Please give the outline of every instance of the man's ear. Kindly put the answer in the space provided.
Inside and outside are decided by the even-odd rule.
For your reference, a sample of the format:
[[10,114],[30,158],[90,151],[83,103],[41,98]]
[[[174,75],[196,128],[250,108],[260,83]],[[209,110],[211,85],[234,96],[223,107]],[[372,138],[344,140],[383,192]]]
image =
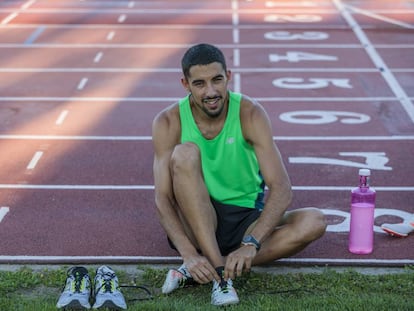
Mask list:
[[181,78],[181,83],[185,89],[189,92],[190,92],[189,84],[187,79],[184,77]]
[[228,82],[229,81],[230,81],[232,77],[232,73],[231,70],[227,70],[226,74]]

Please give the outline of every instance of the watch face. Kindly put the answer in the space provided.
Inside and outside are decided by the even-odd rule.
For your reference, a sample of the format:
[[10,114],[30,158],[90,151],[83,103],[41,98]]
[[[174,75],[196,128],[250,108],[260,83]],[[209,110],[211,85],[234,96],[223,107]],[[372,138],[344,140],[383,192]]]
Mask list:
[[250,244],[255,246],[257,250],[259,250],[261,245],[260,244],[252,235],[248,235],[243,238],[242,243]]

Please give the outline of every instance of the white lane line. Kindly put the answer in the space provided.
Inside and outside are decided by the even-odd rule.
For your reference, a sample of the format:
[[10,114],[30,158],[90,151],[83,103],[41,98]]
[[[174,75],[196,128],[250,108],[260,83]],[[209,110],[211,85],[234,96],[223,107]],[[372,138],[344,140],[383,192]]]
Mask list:
[[[10,255],[0,255],[0,263],[30,263],[34,264],[57,263],[64,263],[73,264],[73,262],[82,263],[114,263],[118,264],[123,263],[153,263],[157,264],[161,262],[164,263],[182,263],[182,258],[177,256],[40,256],[18,255],[14,256]],[[404,266],[414,264],[414,259],[371,259],[367,258],[361,259],[331,258],[286,258],[277,260],[278,263],[304,263],[317,265],[333,263],[340,264],[364,266],[371,264],[382,266],[391,266],[400,265]]]
[[239,29],[233,29],[233,42],[234,44],[238,44],[240,41],[240,33]]
[[95,57],[94,59],[94,63],[99,63],[101,60],[103,56],[103,52],[98,52]]
[[20,7],[22,8],[20,9],[25,10],[27,9],[36,2],[36,0],[30,0],[28,1]]
[[125,21],[127,17],[125,14],[121,14],[123,15],[120,15],[117,21],[119,22],[117,23],[121,23],[125,22]]
[[[141,48],[146,48],[150,49],[159,48],[188,48],[188,44],[175,44],[161,43],[157,44],[151,43],[124,43],[116,44],[94,43],[81,43],[77,44],[69,43],[34,43],[33,47],[52,48],[68,48],[72,49],[85,48],[112,48],[114,47],[122,49]],[[361,44],[340,44],[342,45],[334,44],[280,44],[267,43],[261,44],[236,44],[230,43],[228,44],[219,44],[220,48],[226,48],[230,49],[235,47],[242,48],[261,48],[259,49],[268,48],[319,48],[324,49],[324,48],[347,49],[361,49]],[[383,48],[405,48],[409,49],[414,47],[414,44],[407,43],[405,44],[376,44],[376,47]],[[19,48],[24,47],[24,44],[18,43],[0,43],[0,47],[9,48]],[[20,28],[24,29],[24,27],[20,27],[12,26],[15,28]],[[50,24],[47,28],[53,28]]]
[[128,8],[133,8],[135,5],[135,1],[130,1],[128,4]]
[[27,169],[30,170],[34,169],[43,155],[43,152],[41,151],[37,151],[34,155],[33,157],[27,166]]
[[0,222],[2,222],[2,221],[6,215],[10,210],[9,207],[1,207],[0,210]]
[[2,25],[6,25],[7,24],[11,21],[18,16],[19,13],[27,9],[33,4],[37,1],[35,0],[30,0],[28,1],[20,7],[20,9],[15,12],[12,13],[2,20],[0,24]]
[[18,16],[18,13],[12,13],[1,21],[1,25],[5,25],[9,23],[12,20]]
[[367,16],[373,18],[392,24],[405,28],[412,29],[414,29],[414,25],[410,24],[397,20],[388,17],[373,13],[373,12],[361,9],[350,5],[346,5],[346,7],[357,13],[359,13]]
[[411,120],[414,124],[414,105],[389,68],[377,51],[371,42],[368,37],[358,23],[344,5],[341,0],[332,0],[334,4],[338,10],[346,21],[364,48],[366,52],[373,62],[375,64],[376,68],[381,69],[380,73],[403,107]]
[[[23,189],[30,190],[28,189],[37,190],[94,190],[98,191],[107,190],[153,190],[155,189],[154,185],[72,185],[43,185],[27,184],[0,184],[0,189]],[[349,191],[354,187],[350,186],[292,186],[293,191]],[[391,192],[395,191],[404,192],[410,192],[414,191],[414,186],[374,186],[375,190],[380,191],[386,192],[387,191]]]
[[[56,72],[60,73],[69,72],[89,72],[106,73],[110,72],[115,73],[132,73],[141,72],[164,73],[178,73],[182,70],[178,68],[140,68],[136,67],[124,68],[117,67],[93,68],[77,67],[79,68],[60,68],[56,67],[54,68],[0,68],[0,73],[25,73],[29,72],[44,73]],[[256,68],[233,68],[232,71],[242,73],[271,73],[282,72],[319,73],[324,73],[328,72],[337,73],[377,73],[380,71],[375,68],[260,68],[254,67]],[[392,69],[392,71],[399,72],[413,72],[414,68],[406,68],[402,69]],[[233,56],[240,58],[240,50],[236,47],[233,51],[233,54],[237,53],[238,55]],[[236,61],[232,62],[236,65]]]
[[77,87],[77,90],[83,90],[86,85],[88,81],[88,78],[85,77],[81,79]]
[[[0,97],[0,102],[9,101],[21,102],[24,101],[43,101],[47,102],[56,101],[74,101],[97,102],[133,102],[146,104],[149,102],[174,102],[180,100],[180,97],[88,97],[83,97]],[[397,101],[397,97],[353,97],[348,97],[256,97],[255,99],[261,102],[337,102],[344,102],[350,104],[355,102],[390,101]]]
[[241,75],[238,73],[234,73],[232,77],[233,77],[234,85],[234,92],[239,93],[241,92]]
[[[51,135],[0,135],[0,139],[7,139],[14,140],[18,139],[23,140],[85,140],[108,141],[148,141],[152,140],[152,136],[73,136]],[[277,141],[409,141],[414,140],[414,135],[409,136],[273,136],[273,139]]]
[[234,49],[233,52],[233,64],[235,67],[239,67],[240,65],[240,49]]
[[115,34],[115,31],[110,31],[107,36],[106,38],[109,42],[110,41],[114,38]]
[[[0,135],[0,139],[21,140],[82,140],[111,141],[148,141],[152,140],[152,136],[74,136],[52,135]],[[409,141],[414,140],[414,135],[409,136],[273,136],[273,139],[277,141]]]
[[62,125],[68,114],[68,110],[65,110],[61,112],[55,123],[57,125]]

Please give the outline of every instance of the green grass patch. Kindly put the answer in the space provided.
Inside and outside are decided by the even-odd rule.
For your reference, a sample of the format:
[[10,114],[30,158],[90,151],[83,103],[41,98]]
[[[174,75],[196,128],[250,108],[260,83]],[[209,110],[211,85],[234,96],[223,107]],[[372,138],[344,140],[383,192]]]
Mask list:
[[[234,281],[234,285],[239,295],[240,304],[223,308],[227,310],[281,310],[285,311],[294,310],[342,310],[414,310],[414,267],[406,267],[402,273],[394,274],[369,275],[358,273],[351,269],[341,273],[326,267],[321,273],[302,273],[276,274],[252,272]],[[30,311],[41,311],[56,310],[55,305],[66,278],[66,268],[39,271],[23,268],[14,272],[0,271],[0,310],[5,311],[25,310]],[[169,295],[162,295],[160,291],[167,269],[153,269],[143,267],[143,272],[135,276],[128,275],[123,271],[116,271],[121,284],[130,285],[135,282],[139,285],[145,285],[152,290],[153,300],[140,300],[147,297],[144,291],[131,288],[122,289],[128,305],[128,310],[218,310],[210,304],[211,285],[201,285],[178,290]]]

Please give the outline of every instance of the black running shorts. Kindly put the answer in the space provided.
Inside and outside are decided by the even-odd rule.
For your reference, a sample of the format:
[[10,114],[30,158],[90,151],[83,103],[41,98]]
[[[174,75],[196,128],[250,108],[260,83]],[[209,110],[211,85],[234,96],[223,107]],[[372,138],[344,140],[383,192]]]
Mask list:
[[[210,199],[215,209],[218,223],[216,233],[216,238],[222,255],[225,256],[240,247],[241,241],[244,236],[246,231],[251,224],[257,220],[260,215],[261,211],[255,208],[249,208],[223,204],[212,199]],[[170,246],[176,250],[176,249],[172,242],[168,239]]]

